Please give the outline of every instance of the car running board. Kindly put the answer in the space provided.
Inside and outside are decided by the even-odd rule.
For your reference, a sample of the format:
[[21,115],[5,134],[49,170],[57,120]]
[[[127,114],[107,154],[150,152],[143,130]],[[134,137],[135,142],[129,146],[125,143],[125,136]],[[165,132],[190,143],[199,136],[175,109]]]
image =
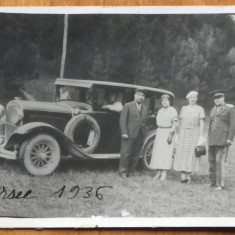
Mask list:
[[105,154],[89,154],[90,157],[96,159],[118,159],[120,158],[120,154],[118,153],[119,154],[107,153]]

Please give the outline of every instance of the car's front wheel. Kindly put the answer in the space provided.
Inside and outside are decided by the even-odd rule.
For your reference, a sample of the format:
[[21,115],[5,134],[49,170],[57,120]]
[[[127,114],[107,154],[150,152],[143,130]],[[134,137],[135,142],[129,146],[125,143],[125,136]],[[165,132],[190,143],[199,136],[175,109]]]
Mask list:
[[58,165],[60,161],[60,148],[58,143],[56,139],[53,137],[49,135],[44,134],[40,134],[38,135],[33,137],[23,142],[20,149],[19,156],[22,160],[23,158],[24,165],[28,172],[33,175],[38,176],[43,176],[51,174],[56,168]]
[[153,148],[154,142],[154,138],[150,138],[152,139],[148,140],[144,147],[143,151],[142,152],[142,163],[145,169],[149,170],[153,170],[150,166],[152,155]]

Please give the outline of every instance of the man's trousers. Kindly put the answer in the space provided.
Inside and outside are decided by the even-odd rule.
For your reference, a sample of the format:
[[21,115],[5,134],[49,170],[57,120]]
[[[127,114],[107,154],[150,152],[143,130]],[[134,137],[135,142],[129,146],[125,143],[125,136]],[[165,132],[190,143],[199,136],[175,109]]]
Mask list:
[[228,147],[224,146],[209,146],[208,161],[209,159],[209,177],[212,185],[218,185],[224,187],[225,185],[226,167],[226,161],[228,149]]
[[138,163],[141,152],[143,145],[143,136],[142,132],[140,132],[137,138],[127,138],[129,139],[122,138],[121,149],[120,161],[119,166],[119,173],[128,175],[131,173],[133,173]]

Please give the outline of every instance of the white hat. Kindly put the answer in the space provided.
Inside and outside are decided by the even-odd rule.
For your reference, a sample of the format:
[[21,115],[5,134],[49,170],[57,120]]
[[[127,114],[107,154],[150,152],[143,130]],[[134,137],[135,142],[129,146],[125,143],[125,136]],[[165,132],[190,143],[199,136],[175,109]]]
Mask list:
[[196,96],[197,97],[198,96],[198,92],[196,91],[191,91],[187,94],[186,99],[188,99],[192,96]]

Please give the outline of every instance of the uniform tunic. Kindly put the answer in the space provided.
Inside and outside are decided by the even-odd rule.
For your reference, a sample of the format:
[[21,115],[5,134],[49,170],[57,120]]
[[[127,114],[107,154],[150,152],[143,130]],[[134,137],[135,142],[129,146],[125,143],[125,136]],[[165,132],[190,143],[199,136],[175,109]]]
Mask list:
[[173,169],[179,171],[183,171],[190,172],[199,170],[199,160],[200,159],[195,156],[195,148],[199,139],[200,133],[200,120],[205,118],[205,114],[204,109],[200,106],[196,105],[192,106],[189,105],[187,106],[182,107],[179,118],[180,120],[179,141],[177,147],[176,146],[176,151]]
[[226,160],[228,152],[228,148],[226,145],[227,140],[233,141],[235,133],[235,108],[225,104],[217,108],[215,106],[210,113],[209,136],[208,140],[209,144],[208,158],[209,162],[209,175],[211,184],[215,185],[219,185],[223,187],[225,186],[226,166]]
[[156,118],[156,122],[158,127],[156,133],[153,149],[151,161],[149,166],[153,169],[160,169],[167,170],[171,169],[172,165],[173,143],[169,144],[167,143],[167,139],[169,135],[172,128],[173,121],[177,121],[177,117],[178,115],[176,109],[170,106],[171,107],[165,108],[161,108],[158,113]]

